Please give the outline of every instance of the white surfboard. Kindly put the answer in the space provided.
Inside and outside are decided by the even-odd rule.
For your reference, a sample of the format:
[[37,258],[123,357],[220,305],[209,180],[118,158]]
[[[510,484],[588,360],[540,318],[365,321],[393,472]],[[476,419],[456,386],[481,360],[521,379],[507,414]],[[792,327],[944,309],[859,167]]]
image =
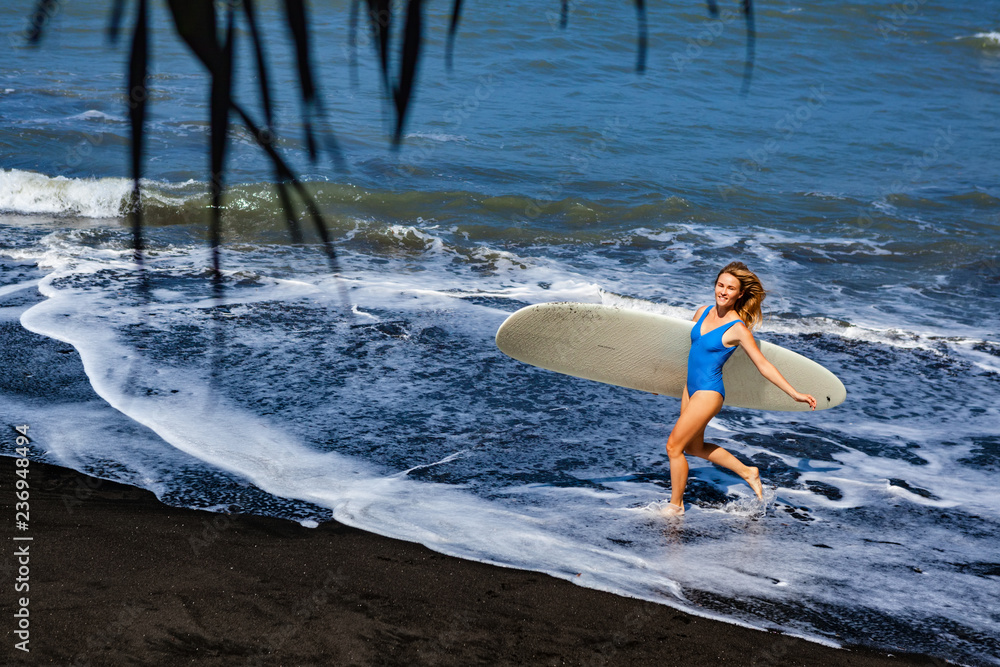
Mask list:
[[[685,385],[691,330],[695,322],[658,314],[597,304],[563,302],[532,305],[519,310],[505,320],[496,334],[497,347],[507,355],[525,363],[572,376],[679,398]],[[723,367],[726,406],[782,411],[806,411],[810,406],[795,401],[762,376],[743,350],[739,348]],[[797,353],[765,341],[756,341],[762,353],[798,391],[813,395],[817,400],[817,410],[835,407],[846,399],[846,390],[841,381],[829,370]]]

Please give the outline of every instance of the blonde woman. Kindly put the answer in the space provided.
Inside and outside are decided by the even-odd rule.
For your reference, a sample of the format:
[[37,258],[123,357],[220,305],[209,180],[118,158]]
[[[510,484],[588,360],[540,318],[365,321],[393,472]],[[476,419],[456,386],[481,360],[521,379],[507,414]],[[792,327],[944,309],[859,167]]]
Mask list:
[[721,409],[725,396],[721,367],[740,345],[762,375],[798,402],[807,402],[813,410],[817,403],[813,396],[797,392],[771,363],[765,359],[756,344],[751,333],[762,321],[761,304],[766,294],[759,279],[741,262],[732,262],[720,271],[715,281],[715,305],[699,307],[692,319],[696,322],[691,333],[692,344],[688,360],[687,381],[682,399],[680,415],[670,434],[666,445],[671,473],[671,500],[663,509],[664,515],[673,516],[684,514],[683,497],[689,470],[686,454],[697,456],[733,471],[748,483],[758,497],[762,500],[762,486],[757,468],[745,465],[722,447],[704,442],[704,432],[708,423]]

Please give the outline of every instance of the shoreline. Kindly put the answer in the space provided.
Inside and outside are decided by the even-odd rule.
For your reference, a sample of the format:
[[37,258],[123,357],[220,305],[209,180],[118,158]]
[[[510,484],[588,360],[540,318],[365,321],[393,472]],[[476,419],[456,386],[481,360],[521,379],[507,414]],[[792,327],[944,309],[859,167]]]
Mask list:
[[[232,515],[166,506],[147,490],[87,476],[67,468],[32,461],[29,465],[31,542],[14,542],[15,459],[4,455],[0,464],[0,504],[5,514],[4,586],[5,653],[25,665],[44,661],[72,665],[135,664],[281,665],[344,664],[520,665],[525,664],[612,665],[616,664],[753,665],[944,665],[946,661],[921,655],[887,653],[865,647],[833,648],[806,640],[699,617],[658,604],[583,587],[542,573],[511,569],[443,555],[417,544],[384,537],[330,521],[311,529],[287,520],[249,515]],[[28,596],[30,654],[14,649],[18,597]],[[29,593],[13,592],[18,569],[14,548],[30,544]]]

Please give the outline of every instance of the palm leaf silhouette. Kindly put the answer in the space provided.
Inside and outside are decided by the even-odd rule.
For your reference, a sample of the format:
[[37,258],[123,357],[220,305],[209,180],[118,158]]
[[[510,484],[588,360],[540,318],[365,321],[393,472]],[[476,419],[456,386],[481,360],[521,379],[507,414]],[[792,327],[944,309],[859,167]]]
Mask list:
[[[315,226],[333,272],[338,273],[337,253],[318,205],[275,147],[275,127],[265,40],[259,29],[253,0],[231,2],[221,9],[213,0],[165,0],[178,35],[191,53],[207,68],[211,81],[209,98],[210,138],[210,235],[213,274],[217,282],[221,280],[221,204],[225,186],[227,137],[233,113],[248,131],[272,164],[275,183],[292,242],[302,242],[302,231],[295,210],[296,196]],[[399,147],[416,88],[423,39],[424,0],[406,0],[397,74],[392,73],[390,51],[393,24],[398,22],[398,11],[390,0],[365,0],[368,28],[373,35],[382,86],[391,101],[394,114],[392,146]],[[132,194],[131,217],[135,260],[142,269],[144,244],[141,187],[148,101],[147,84],[150,48],[148,36],[148,0],[133,0],[135,19],[132,27],[128,76]],[[301,99],[301,119],[310,160],[317,160],[322,146],[340,169],[344,164],[336,138],[329,132],[317,133],[315,123],[324,114],[312,67],[308,14],[304,0],[281,0],[290,32]],[[263,123],[254,122],[251,113],[233,98],[235,24],[238,20],[236,6],[240,6],[253,49]],[[748,33],[742,91],[748,92],[753,70],[756,37],[752,0],[739,0]],[[648,44],[646,0],[634,0],[638,24],[637,72],[645,71]],[[52,15],[60,0],[36,0],[29,43],[40,43],[47,21],[42,19]],[[446,42],[446,65],[450,71],[463,5],[462,0],[453,0]],[[128,0],[113,0],[107,33],[111,42],[117,41],[127,12]],[[355,47],[362,0],[350,2],[350,44]],[[560,0],[560,26],[565,28],[569,23],[570,0]],[[708,0],[707,7],[710,16],[719,15],[717,0]],[[225,13],[225,36],[218,35],[219,12]],[[352,47],[350,67],[356,83],[356,53]]]

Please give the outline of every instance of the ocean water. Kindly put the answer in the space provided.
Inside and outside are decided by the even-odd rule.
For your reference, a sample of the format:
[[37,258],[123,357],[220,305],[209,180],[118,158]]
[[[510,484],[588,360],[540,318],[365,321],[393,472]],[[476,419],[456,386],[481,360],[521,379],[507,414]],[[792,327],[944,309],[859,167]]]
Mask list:
[[[290,244],[269,168],[240,129],[232,130],[221,301],[212,294],[206,238],[207,79],[177,44],[161,7],[156,10],[147,179],[148,292],[131,261],[123,75],[127,53],[104,42],[106,9],[63,3],[39,49],[21,45],[31,2],[3,4],[0,25],[10,48],[0,79],[0,351],[6,367],[28,370],[0,376],[0,411],[6,424],[30,424],[35,458],[152,489],[165,503],[318,522],[333,519],[461,557],[551,573],[576,583],[833,644],[857,642],[979,665],[1000,665],[1000,509],[995,480],[1000,468],[1000,196],[996,110],[1000,79],[1000,4],[907,2],[771,3],[759,8],[756,63],[750,92],[741,96],[745,34],[732,6],[714,21],[700,3],[665,2],[650,9],[648,71],[636,74],[635,14],[629,3],[573,2],[567,31],[558,30],[558,2],[467,7],[449,74],[442,55],[448,2],[431,4],[420,84],[401,150],[389,148],[390,120],[366,35],[349,42],[346,1],[311,8],[326,131],[339,140],[346,166],[306,158],[284,26],[273,6],[262,8],[279,105],[280,144],[326,213],[341,259],[334,277],[316,243]],[[798,351],[835,371],[848,388],[848,401],[834,410],[805,414],[722,409],[705,436],[761,468],[767,491],[763,505],[737,477],[693,459],[684,520],[666,523],[647,509],[670,494],[665,443],[680,401],[562,376],[517,363],[498,352],[492,338],[506,315],[527,304],[563,300],[601,302],[686,317],[711,299],[716,270],[737,258],[759,273],[769,293],[759,337]],[[236,90],[252,109],[255,83],[247,73]]]

